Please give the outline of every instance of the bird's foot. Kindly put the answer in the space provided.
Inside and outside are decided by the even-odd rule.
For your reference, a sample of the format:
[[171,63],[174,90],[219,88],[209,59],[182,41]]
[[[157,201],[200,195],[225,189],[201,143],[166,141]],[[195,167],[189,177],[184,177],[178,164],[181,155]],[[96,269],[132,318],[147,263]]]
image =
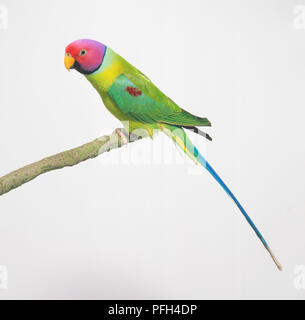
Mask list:
[[129,135],[124,129],[118,128],[116,130],[115,128],[115,133],[120,137],[123,144],[127,146],[129,142]]

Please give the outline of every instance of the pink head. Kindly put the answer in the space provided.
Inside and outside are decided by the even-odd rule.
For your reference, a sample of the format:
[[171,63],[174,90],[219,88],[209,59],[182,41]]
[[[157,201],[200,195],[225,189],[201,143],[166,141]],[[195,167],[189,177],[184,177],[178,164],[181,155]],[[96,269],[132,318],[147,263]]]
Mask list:
[[103,61],[106,50],[106,46],[96,41],[88,39],[83,39],[72,42],[68,45],[65,50],[65,59],[64,63],[67,70],[74,69],[78,71],[83,74],[88,74],[92,73],[98,69],[101,65]]

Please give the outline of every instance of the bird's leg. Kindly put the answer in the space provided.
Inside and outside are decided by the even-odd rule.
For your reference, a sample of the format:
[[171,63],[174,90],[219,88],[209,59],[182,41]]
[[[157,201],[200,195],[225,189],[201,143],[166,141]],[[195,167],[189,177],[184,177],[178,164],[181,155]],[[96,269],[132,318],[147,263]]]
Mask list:
[[124,130],[126,129],[118,128],[116,130],[115,128],[115,133],[120,137],[122,142],[123,142],[123,144],[127,146],[127,145],[129,141],[129,134]]

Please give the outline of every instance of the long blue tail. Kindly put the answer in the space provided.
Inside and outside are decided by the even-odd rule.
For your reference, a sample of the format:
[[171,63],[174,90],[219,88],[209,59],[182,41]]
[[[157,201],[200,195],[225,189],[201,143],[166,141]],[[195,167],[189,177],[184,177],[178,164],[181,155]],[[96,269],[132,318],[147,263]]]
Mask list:
[[173,139],[174,142],[197,164],[199,163],[208,170],[208,171],[216,180],[235,203],[250,225],[269,253],[274,262],[279,270],[282,270],[282,267],[273,254],[270,248],[260,232],[243,207],[228,187],[223,181],[213,168],[205,159],[199,152],[187,136],[183,129],[171,126],[163,127],[163,132]]

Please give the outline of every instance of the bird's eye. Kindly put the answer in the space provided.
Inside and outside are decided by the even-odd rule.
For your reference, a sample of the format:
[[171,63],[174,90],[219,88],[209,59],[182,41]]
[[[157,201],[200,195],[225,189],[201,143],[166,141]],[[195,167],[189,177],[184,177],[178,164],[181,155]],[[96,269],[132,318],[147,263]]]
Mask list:
[[82,49],[79,54],[80,56],[84,56],[86,54],[86,50],[84,49]]
[[66,56],[71,57],[71,54],[68,52],[66,52]]

